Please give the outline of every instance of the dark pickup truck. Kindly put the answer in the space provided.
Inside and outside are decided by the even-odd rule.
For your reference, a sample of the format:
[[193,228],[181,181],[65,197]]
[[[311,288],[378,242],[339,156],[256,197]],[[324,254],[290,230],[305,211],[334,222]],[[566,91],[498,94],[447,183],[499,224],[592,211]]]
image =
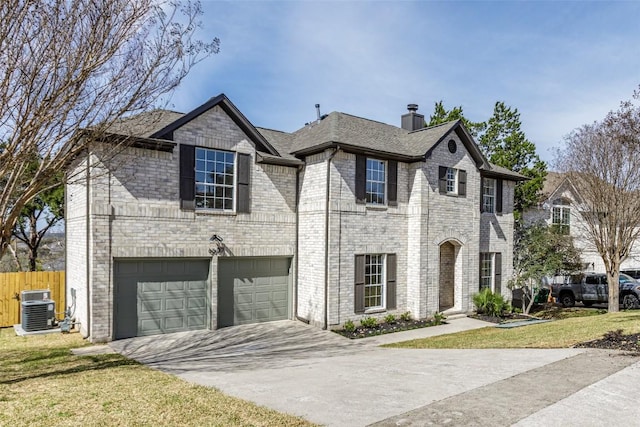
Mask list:
[[[607,303],[608,299],[608,291],[607,278],[606,274],[596,273],[587,273],[577,275],[567,276],[565,283],[553,283],[551,286],[551,295],[561,304],[565,307],[573,307],[577,301],[582,302],[586,307],[599,303]],[[640,308],[640,282],[625,274],[621,273],[619,278],[620,294],[620,303],[625,309]]]

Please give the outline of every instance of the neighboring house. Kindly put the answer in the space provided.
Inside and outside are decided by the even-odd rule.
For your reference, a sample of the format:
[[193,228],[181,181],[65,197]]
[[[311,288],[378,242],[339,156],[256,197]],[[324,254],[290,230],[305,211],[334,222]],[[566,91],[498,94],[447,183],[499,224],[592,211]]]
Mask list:
[[112,132],[136,134],[133,145],[111,156],[108,142],[96,143],[70,168],[67,189],[67,290],[76,302],[75,314],[84,335],[95,341],[284,319],[298,319],[327,329],[367,315],[378,316],[409,311],[419,319],[437,312],[463,313],[473,309],[472,295],[484,286],[507,295],[506,282],[512,274],[514,185],[525,177],[488,163],[460,120],[424,129],[424,118],[413,103],[401,118],[402,128],[334,111],[291,134],[254,127],[223,94],[186,114],[158,110],[123,120]]
[[[593,239],[588,231],[582,218],[580,208],[583,199],[580,193],[580,183],[573,182],[568,175],[556,172],[548,172],[543,188],[541,201],[538,206],[527,210],[524,215],[525,221],[529,222],[542,221],[554,227],[560,232],[568,234],[573,238],[574,245],[580,252],[585,271],[591,271],[601,273],[605,272],[604,263],[595,246]],[[622,264],[621,270],[630,269],[640,269],[640,245],[635,245],[629,257]]]

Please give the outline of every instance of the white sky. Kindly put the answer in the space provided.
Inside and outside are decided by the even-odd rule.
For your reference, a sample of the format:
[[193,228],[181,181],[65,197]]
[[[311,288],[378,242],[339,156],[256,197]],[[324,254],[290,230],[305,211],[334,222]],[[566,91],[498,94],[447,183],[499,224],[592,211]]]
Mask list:
[[519,110],[526,136],[537,145],[539,155],[548,162],[553,161],[553,148],[560,145],[563,137],[577,127],[600,119],[623,100],[630,98],[640,82],[640,2],[460,1],[437,2],[425,1],[287,1],[204,1],[203,29],[198,36],[202,39],[221,38],[221,52],[205,60],[194,69],[173,96],[171,108],[185,113],[224,92],[254,125],[291,132],[316,118],[315,103],[321,104],[322,113],[339,111],[399,126],[408,103],[417,103],[428,120],[436,101],[443,100],[447,109],[462,104],[466,118],[475,121],[488,120],[497,100]]

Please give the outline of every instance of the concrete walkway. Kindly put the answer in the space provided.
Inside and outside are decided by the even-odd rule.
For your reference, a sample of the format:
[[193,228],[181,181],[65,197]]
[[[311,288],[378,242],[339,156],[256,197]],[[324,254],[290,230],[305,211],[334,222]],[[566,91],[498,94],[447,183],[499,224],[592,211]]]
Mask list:
[[[586,349],[434,350],[390,349],[377,347],[382,344],[494,325],[464,317],[448,320],[449,324],[357,340],[348,340],[336,334],[291,321],[233,327],[215,331],[201,331],[110,342],[112,348],[147,365],[175,374],[188,381],[217,388],[227,394],[249,400],[277,410],[301,416],[316,423],[332,426],[359,426],[377,423],[384,425],[523,425],[591,425],[564,408],[573,405],[579,413],[602,393],[612,396],[621,391],[632,399],[640,394],[639,368],[634,359]],[[612,419],[630,425],[639,423],[635,406],[629,405],[626,411],[605,420],[610,424]],[[603,421],[602,411],[596,411],[592,419]]]

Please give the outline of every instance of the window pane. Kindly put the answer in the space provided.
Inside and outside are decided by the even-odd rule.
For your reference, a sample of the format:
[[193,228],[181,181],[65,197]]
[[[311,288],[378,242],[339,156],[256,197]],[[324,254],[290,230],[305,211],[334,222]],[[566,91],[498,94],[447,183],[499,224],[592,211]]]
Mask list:
[[196,208],[233,210],[234,184],[234,166],[235,157],[234,153],[224,151],[200,148],[196,148],[196,193],[199,197],[196,203]]
[[385,204],[385,195],[386,183],[385,172],[386,164],[384,161],[373,159],[367,159],[366,180],[366,184],[365,188],[366,192],[366,199],[367,203],[378,204]]

